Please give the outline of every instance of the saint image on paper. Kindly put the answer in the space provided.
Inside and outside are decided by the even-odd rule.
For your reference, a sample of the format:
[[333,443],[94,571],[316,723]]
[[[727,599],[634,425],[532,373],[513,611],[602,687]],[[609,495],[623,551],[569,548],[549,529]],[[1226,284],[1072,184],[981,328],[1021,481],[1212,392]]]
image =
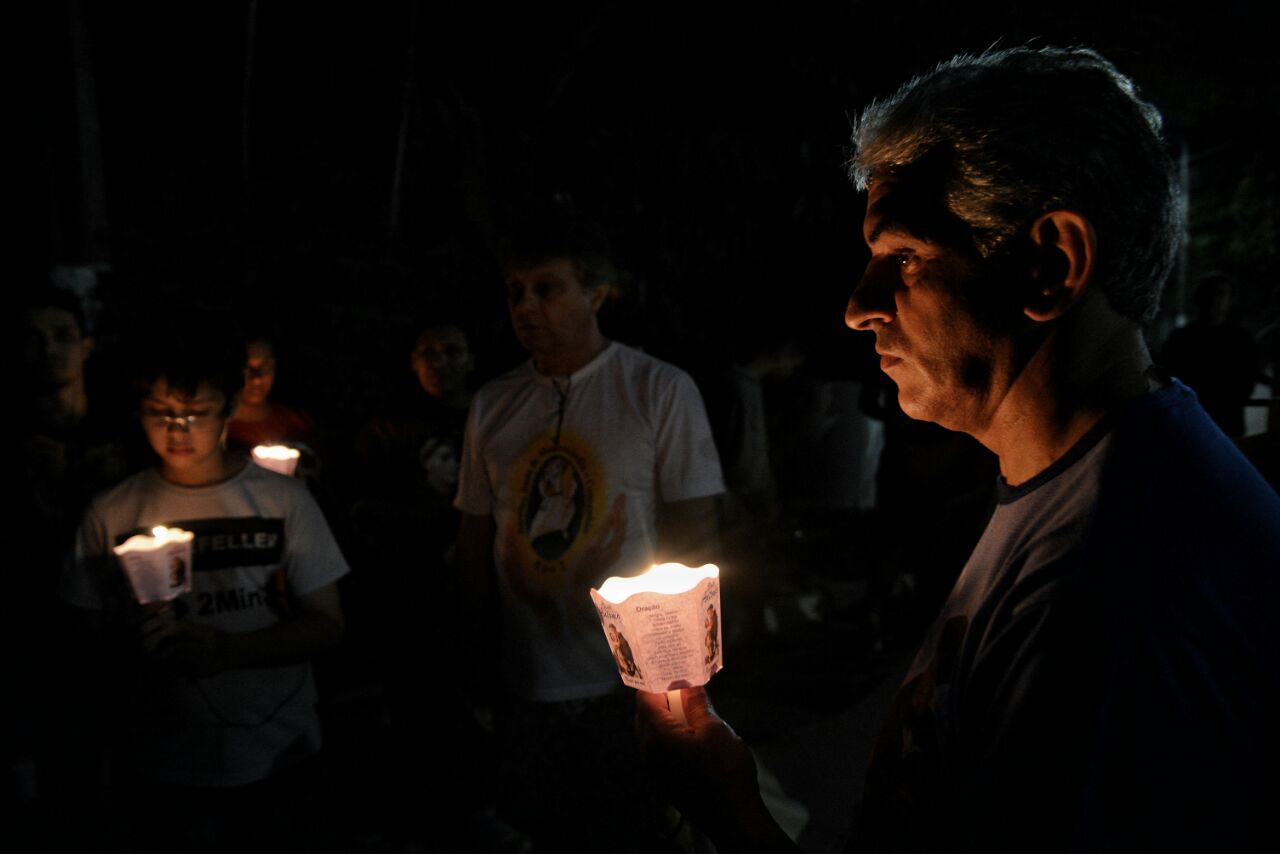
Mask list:
[[718,614],[713,604],[708,606],[704,626],[706,630],[704,645],[705,651],[704,664],[710,664],[715,661],[719,651],[719,623]]
[[182,587],[185,583],[187,570],[186,563],[180,556],[173,556],[170,561],[169,574],[169,587],[174,588]]
[[625,675],[636,678],[643,678],[642,674],[635,661],[631,648],[625,637],[617,629],[616,625],[611,623],[608,627],[608,634],[615,661],[620,671]]
[[534,551],[542,560],[557,560],[570,548],[578,534],[582,522],[584,498],[581,475],[567,456],[557,454],[548,457],[535,475],[533,487],[527,501],[525,521],[530,543]]

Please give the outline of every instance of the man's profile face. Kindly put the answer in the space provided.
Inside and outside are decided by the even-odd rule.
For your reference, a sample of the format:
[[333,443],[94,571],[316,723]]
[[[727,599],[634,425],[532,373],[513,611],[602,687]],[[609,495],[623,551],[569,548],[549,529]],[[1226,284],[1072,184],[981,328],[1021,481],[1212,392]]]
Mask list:
[[872,257],[847,306],[846,323],[854,330],[875,332],[881,369],[897,384],[900,407],[908,416],[976,435],[983,432],[1011,380],[1013,343],[1011,334],[995,331],[993,323],[980,321],[973,312],[974,295],[995,284],[982,279],[983,265],[973,252],[959,249],[964,228],[946,210],[940,195],[905,178],[883,178],[871,185],[863,233]]
[[29,375],[37,384],[62,387],[81,379],[84,363],[93,347],[92,339],[83,335],[76,318],[68,311],[54,307],[41,307],[24,312],[22,320],[23,336],[22,357]]
[[596,315],[601,299],[600,289],[585,289],[582,285],[576,264],[572,259],[561,257],[506,271],[506,283],[509,312],[516,335],[522,346],[533,354],[553,355],[582,348],[597,331]]
[[474,363],[465,334],[458,328],[451,325],[426,329],[418,338],[411,356],[411,367],[422,389],[430,396],[438,399],[446,397],[464,387],[468,375]]

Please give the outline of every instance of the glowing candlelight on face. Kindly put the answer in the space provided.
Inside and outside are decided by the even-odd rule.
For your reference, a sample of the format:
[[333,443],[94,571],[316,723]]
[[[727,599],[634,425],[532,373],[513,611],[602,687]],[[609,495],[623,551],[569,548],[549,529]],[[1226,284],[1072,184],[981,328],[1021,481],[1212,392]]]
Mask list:
[[191,589],[191,566],[193,533],[179,528],[157,526],[148,534],[135,534],[120,545],[113,547],[138,602],[143,604],[156,601],[168,601]]
[[298,449],[282,445],[260,445],[253,448],[251,454],[254,462],[265,468],[287,476],[292,476],[296,469],[301,452]]
[[632,578],[611,577],[591,593],[624,684],[654,693],[666,691],[670,710],[685,724],[679,688],[702,686],[721,668],[719,570],[714,564],[693,568],[672,562],[655,566]]

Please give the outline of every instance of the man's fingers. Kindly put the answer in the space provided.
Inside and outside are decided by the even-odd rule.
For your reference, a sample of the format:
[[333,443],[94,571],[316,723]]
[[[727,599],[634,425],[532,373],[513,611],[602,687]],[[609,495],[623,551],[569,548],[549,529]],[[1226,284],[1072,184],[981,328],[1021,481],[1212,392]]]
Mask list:
[[680,726],[674,715],[669,710],[667,696],[663,693],[653,693],[641,690],[636,691],[638,714],[643,724],[656,724],[664,728],[671,728]]
[[705,687],[700,686],[693,688],[686,688],[680,689],[682,702],[687,716],[692,722],[714,718],[718,719],[711,705]]
[[696,736],[700,729],[720,722],[709,702],[704,687],[681,689],[681,700],[688,724],[682,723],[670,709],[667,693],[653,693],[637,690],[638,713],[642,723],[661,731],[664,736],[685,737]]

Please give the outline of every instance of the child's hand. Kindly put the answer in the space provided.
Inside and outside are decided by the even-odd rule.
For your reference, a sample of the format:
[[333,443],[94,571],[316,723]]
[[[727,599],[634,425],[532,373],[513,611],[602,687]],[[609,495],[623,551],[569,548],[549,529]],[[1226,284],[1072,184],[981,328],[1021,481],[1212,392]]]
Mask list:
[[146,658],[183,675],[197,677],[209,676],[224,670],[222,633],[206,625],[176,619],[165,602],[162,607],[143,606],[148,615],[141,624],[142,649]]

